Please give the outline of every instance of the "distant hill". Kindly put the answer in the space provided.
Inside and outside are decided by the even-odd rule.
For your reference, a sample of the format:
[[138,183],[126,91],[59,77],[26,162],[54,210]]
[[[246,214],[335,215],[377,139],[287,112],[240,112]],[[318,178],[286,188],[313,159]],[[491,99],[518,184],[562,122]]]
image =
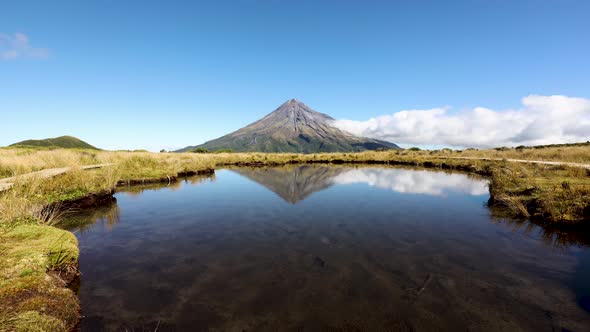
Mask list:
[[60,137],[52,138],[37,140],[27,140],[10,145],[10,147],[44,147],[69,148],[92,149],[98,150],[99,149],[75,137],[69,136],[62,136]]
[[229,134],[200,145],[186,147],[177,152],[186,152],[201,148],[211,151],[228,149],[237,152],[286,152],[305,153],[328,152],[349,152],[382,149],[400,149],[397,145],[389,142],[357,136],[343,131],[332,125],[333,118],[325,114],[314,111],[303,103],[295,99],[291,99],[263,118],[249,125]]

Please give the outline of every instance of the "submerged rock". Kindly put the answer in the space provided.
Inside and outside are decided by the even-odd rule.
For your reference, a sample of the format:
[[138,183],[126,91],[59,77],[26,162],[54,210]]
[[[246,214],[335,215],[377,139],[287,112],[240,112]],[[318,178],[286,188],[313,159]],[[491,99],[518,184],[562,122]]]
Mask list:
[[324,260],[317,256],[315,256],[313,260],[313,265],[319,267],[324,268],[326,264]]

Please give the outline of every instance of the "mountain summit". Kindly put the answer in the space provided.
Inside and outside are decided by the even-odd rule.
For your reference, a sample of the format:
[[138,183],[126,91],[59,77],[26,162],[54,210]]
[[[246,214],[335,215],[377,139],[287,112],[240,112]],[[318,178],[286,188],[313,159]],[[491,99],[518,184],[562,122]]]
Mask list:
[[180,152],[190,151],[197,148],[205,148],[211,151],[227,149],[238,152],[294,152],[305,153],[328,152],[346,152],[382,149],[400,148],[395,144],[384,141],[355,136],[332,126],[333,118],[325,114],[317,112],[298,100],[292,99],[279,106],[276,110],[257,121],[249,125],[229,134],[197,146],[190,146],[180,150]]

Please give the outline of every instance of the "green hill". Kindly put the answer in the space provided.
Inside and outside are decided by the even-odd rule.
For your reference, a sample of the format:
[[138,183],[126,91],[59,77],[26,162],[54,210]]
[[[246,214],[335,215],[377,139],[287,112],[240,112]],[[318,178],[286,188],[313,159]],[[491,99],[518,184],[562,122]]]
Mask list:
[[69,136],[62,136],[60,137],[52,138],[37,140],[27,140],[12,144],[10,147],[34,147],[57,148],[70,148],[89,149],[93,149],[97,150],[99,149],[75,137]]

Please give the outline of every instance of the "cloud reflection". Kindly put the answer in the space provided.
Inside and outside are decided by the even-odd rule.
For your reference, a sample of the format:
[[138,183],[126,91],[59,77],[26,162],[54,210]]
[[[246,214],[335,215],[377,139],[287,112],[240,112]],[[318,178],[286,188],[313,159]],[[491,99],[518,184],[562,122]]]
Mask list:
[[334,184],[348,184],[363,183],[380,188],[386,189],[401,193],[425,194],[430,195],[441,196],[451,192],[463,193],[473,195],[484,195],[488,193],[488,185],[487,181],[471,178],[463,174],[457,174],[419,170],[395,169],[360,168],[347,171],[337,175],[332,180]]

